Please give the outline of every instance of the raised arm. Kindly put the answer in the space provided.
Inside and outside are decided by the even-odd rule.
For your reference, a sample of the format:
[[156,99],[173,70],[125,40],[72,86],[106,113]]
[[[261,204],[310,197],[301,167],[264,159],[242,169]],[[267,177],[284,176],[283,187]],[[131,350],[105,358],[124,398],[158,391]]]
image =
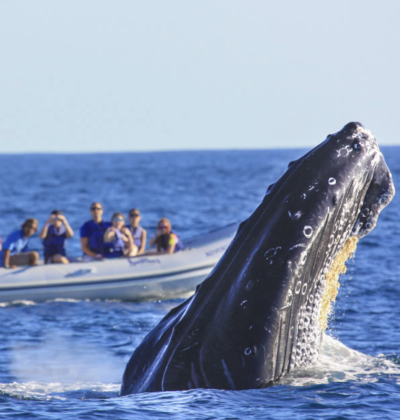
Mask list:
[[103,236],[103,240],[106,244],[107,243],[113,242],[113,241],[115,237],[115,228],[111,226],[112,227],[107,228]]
[[63,222],[66,229],[66,237],[68,238],[72,238],[74,234],[74,233],[67,220],[65,216],[61,215],[57,217]]
[[137,255],[138,247],[134,244],[132,235],[129,229],[125,227],[122,230],[123,235],[126,237],[127,241],[126,248],[124,252],[124,255],[127,256],[133,256]]
[[47,236],[48,230],[50,225],[52,221],[52,217],[50,217],[45,224],[39,234],[39,238],[41,239],[45,239]]
[[143,254],[144,251],[146,246],[147,235],[147,231],[144,229],[142,229],[142,236],[141,241],[142,239],[140,250],[139,248],[137,256]]
[[155,236],[151,238],[149,242],[150,247],[151,246],[155,245],[157,240],[157,236]]

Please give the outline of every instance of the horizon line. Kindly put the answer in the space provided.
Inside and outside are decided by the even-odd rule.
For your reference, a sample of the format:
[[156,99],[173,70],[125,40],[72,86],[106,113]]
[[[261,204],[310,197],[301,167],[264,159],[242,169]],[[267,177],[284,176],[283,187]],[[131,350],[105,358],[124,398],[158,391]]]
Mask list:
[[[0,152],[0,156],[9,155],[56,155],[67,154],[71,155],[82,154],[109,154],[132,153],[159,153],[194,152],[212,152],[241,151],[255,151],[278,150],[301,150],[315,148],[317,145],[314,146],[286,147],[285,146],[277,147],[253,148],[238,148],[204,149],[171,149],[149,150],[111,150],[89,151],[20,151]],[[380,144],[379,147],[400,147],[400,144]]]

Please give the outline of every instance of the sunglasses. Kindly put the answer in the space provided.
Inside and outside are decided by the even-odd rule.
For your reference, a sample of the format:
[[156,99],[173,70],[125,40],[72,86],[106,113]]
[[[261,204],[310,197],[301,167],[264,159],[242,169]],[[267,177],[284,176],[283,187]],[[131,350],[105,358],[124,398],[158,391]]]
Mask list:
[[35,226],[30,225],[26,226],[26,228],[31,230],[36,231],[37,229],[37,227]]
[[98,210],[102,210],[102,208],[100,207],[91,207],[91,209],[89,210],[93,211]]
[[129,215],[131,216],[129,217],[138,217],[141,215],[137,213],[133,213]]
[[159,227],[158,225],[159,229],[164,229],[169,227],[166,225],[159,225]]
[[112,219],[113,222],[117,222],[124,221],[124,219],[122,218],[116,218],[118,217]]

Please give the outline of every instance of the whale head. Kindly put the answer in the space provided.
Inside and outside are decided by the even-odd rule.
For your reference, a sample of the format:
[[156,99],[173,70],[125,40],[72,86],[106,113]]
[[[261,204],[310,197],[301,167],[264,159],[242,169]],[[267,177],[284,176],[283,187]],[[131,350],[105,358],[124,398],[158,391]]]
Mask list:
[[351,122],[336,133],[330,135],[319,145],[299,159],[290,163],[288,169],[276,183],[269,187],[263,200],[254,212],[240,227],[232,243],[207,279],[198,287],[194,296],[170,312],[150,333],[135,351],[125,371],[121,393],[199,388],[244,389],[263,387],[274,383],[293,368],[306,366],[316,360],[329,313],[330,301],[336,297],[338,275],[345,270],[344,261],[354,252],[357,240],[368,234],[376,225],[379,214],[392,199],[395,192],[390,172],[373,134],[359,123]]

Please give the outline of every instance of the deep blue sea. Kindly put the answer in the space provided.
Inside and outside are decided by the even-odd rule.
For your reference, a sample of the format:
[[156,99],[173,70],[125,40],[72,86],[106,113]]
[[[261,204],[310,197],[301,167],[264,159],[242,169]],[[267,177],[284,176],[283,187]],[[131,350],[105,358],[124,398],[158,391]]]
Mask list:
[[[2,304],[0,310],[0,418],[37,419],[344,419],[400,419],[400,193],[381,214],[376,229],[359,243],[356,255],[347,274],[343,277],[335,311],[326,334],[318,363],[304,370],[293,372],[279,385],[267,389],[242,391],[206,390],[140,394],[119,398],[118,393],[124,368],[134,349],[163,316],[182,300],[137,303],[110,301],[53,301],[37,304],[27,301]],[[132,206],[142,211],[142,225],[152,234],[159,218],[166,216],[183,239],[247,218],[262,199],[268,186],[282,174],[290,161],[303,155],[305,150],[259,150],[255,151],[236,151],[55,155],[0,155],[0,234],[3,239],[28,217],[37,217],[41,228],[53,209],[62,209],[77,235],[68,244],[68,255],[79,255],[79,226],[90,218],[89,207],[92,200],[103,203],[107,220],[116,211],[127,213]],[[396,186],[400,187],[400,147],[382,147]],[[37,236],[32,241],[33,248],[42,249]]]

